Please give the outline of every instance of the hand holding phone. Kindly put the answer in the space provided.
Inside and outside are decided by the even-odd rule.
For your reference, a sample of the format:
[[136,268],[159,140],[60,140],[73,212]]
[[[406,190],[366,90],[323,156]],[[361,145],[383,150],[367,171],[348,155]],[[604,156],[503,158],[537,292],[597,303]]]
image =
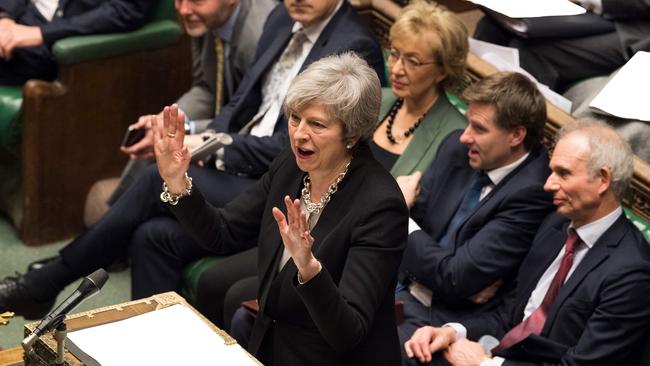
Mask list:
[[135,128],[131,126],[127,129],[127,130],[123,139],[122,144],[121,146],[125,147],[129,147],[133,145],[142,139],[145,135],[146,129],[144,128]]

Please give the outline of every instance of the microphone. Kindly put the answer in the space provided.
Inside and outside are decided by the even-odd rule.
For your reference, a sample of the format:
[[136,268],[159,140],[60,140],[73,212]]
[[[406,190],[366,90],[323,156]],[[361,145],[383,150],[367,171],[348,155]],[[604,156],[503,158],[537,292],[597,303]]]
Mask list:
[[33,342],[43,334],[56,328],[61,324],[69,312],[76,308],[81,302],[95,294],[98,293],[108,279],[108,274],[104,269],[100,268],[83,279],[79,287],[64,301],[44,318],[40,322],[32,333],[22,341],[23,349],[27,352],[31,349]]

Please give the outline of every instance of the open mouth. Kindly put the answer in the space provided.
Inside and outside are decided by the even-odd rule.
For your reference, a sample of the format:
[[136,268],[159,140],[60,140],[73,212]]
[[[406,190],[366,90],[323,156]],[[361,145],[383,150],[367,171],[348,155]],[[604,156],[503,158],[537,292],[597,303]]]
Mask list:
[[314,154],[314,152],[310,150],[302,148],[297,147],[296,150],[299,157],[305,159],[303,158],[307,158]]

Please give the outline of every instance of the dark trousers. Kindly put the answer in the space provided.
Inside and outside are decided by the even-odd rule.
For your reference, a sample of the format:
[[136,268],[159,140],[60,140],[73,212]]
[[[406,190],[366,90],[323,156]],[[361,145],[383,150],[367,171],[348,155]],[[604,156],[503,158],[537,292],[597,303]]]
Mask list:
[[243,301],[256,299],[257,293],[257,247],[224,258],[205,270],[198,281],[194,306],[204,315],[214,323],[227,331],[231,331],[231,322],[234,314]]
[[[60,254],[67,267],[75,272],[78,277],[84,276],[99,268],[105,268],[121,257],[132,254],[132,297],[136,299],[171,290],[178,291],[182,286],[182,271],[185,265],[210,253],[198,245],[171,214],[159,197],[163,185],[156,166],[152,164],[144,173],[111,208],[100,221],[61,250]],[[256,181],[250,178],[231,175],[217,171],[211,167],[203,168],[196,166],[191,166],[188,173],[193,179],[194,185],[199,188],[209,202],[217,207],[221,207]]]
[[485,15],[477,25],[474,38],[492,43],[519,49],[520,66],[531,74],[540,82],[547,85],[554,90],[562,92],[574,82],[595,76],[608,75],[626,63],[627,59],[617,32],[613,32],[583,37],[543,39],[526,39],[516,36],[503,28],[489,17]]

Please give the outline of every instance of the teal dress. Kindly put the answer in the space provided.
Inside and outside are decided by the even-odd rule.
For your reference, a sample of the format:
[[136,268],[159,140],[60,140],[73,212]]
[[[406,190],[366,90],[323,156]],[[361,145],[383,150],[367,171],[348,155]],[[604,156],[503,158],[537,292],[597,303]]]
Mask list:
[[[459,99],[451,94],[441,93],[437,100],[427,113],[420,126],[416,129],[408,146],[392,167],[390,171],[393,176],[409,175],[416,171],[425,172],[433,162],[440,142],[453,130],[465,128],[467,123],[464,114],[465,106]],[[385,119],[396,99],[390,88],[383,88],[381,106],[378,124]]]

